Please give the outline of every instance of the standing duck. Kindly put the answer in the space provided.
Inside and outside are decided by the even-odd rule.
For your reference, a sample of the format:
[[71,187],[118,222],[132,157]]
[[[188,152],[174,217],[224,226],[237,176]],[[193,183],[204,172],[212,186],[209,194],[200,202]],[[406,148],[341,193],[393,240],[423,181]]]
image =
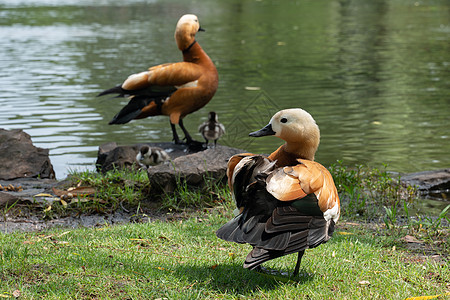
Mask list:
[[208,146],[208,142],[211,141],[209,140],[214,141],[214,147],[215,147],[218,139],[225,133],[225,129],[224,125],[219,122],[217,114],[214,112],[209,112],[208,119],[209,120],[205,122],[200,125],[198,129],[206,141],[206,146]]
[[271,119],[269,124],[260,130],[249,134],[254,137],[273,135],[287,141],[268,157],[246,153],[236,155],[230,158],[227,169],[228,181],[239,211],[238,215],[220,228],[216,233],[219,238],[236,243],[247,243],[253,246],[244,263],[244,268],[254,269],[269,260],[292,253],[299,253],[293,275],[297,276],[302,256],[306,249],[315,247],[328,241],[331,237],[340,214],[340,204],[338,194],[331,174],[320,164],[314,161],[314,156],[319,145],[320,131],[315,121],[309,113],[299,108],[279,111]]
[[175,30],[175,38],[177,45],[183,56],[183,62],[168,63],[151,67],[146,71],[130,75],[122,84],[102,92],[98,96],[109,94],[117,94],[121,97],[131,97],[129,102],[108,124],[124,124],[134,119],[140,119],[153,116],[164,115],[169,116],[174,142],[178,144],[182,143],[176,131],[175,125],[178,124],[184,133],[187,145],[195,143],[184,126],[182,121],[185,116],[205,106],[211,99],[215,93],[218,86],[218,73],[214,64],[195,39],[196,33],[203,30],[200,26],[197,16],[189,14],[180,17]]

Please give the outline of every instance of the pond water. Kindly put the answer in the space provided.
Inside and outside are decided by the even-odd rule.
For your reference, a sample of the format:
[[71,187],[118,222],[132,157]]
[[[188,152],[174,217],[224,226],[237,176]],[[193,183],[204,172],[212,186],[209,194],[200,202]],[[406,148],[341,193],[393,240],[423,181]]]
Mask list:
[[450,5],[448,1],[385,1],[319,0],[285,1],[251,0],[215,1],[73,0],[0,0],[0,128],[11,129],[19,128],[30,134],[35,145],[50,149],[50,156],[58,178],[64,178],[70,169],[93,169],[99,145],[112,141],[123,144],[171,140],[171,130],[166,116],[136,121],[120,126],[109,126],[108,122],[126,102],[120,99],[96,98],[98,92],[122,82],[129,75],[160,63],[178,61],[182,58],[172,36],[178,18],[185,13],[196,13],[207,32],[198,34],[197,40],[216,64],[220,78],[219,89],[207,107],[185,118],[185,126],[201,141],[196,131],[199,124],[205,120],[209,111],[217,112],[228,133],[222,140],[222,144],[243,148],[252,152],[269,153],[282,142],[274,137],[251,139],[246,134],[265,125],[273,113],[282,108],[301,107],[312,113],[321,129],[321,143],[316,159],[326,166],[341,159],[346,165],[365,164],[376,167],[387,163],[389,171],[412,172],[450,167]]

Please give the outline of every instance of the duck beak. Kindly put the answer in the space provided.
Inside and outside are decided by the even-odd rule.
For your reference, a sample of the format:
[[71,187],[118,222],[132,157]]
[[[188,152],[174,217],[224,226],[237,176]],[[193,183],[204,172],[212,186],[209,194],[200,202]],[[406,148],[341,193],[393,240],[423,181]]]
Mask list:
[[201,27],[199,27],[198,31],[200,31],[205,32],[206,30]]
[[250,133],[249,136],[255,137],[268,136],[277,134],[274,132],[270,123],[263,128],[257,131]]

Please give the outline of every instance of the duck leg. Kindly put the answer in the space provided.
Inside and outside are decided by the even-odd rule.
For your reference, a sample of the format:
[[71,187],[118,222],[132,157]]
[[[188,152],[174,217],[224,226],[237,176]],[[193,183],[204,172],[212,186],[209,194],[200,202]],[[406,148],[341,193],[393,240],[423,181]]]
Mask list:
[[179,124],[179,125],[183,132],[185,136],[186,142],[186,144],[188,144],[192,143],[193,139],[192,138],[184,126],[181,118],[180,117]]
[[176,128],[174,124],[170,123],[171,125],[171,127],[173,135],[173,140],[175,144],[181,144],[180,140],[176,131]]
[[299,269],[302,257],[304,254],[305,250],[301,250],[303,251],[299,251],[298,254],[297,262],[294,270],[293,277],[297,276],[299,272]]

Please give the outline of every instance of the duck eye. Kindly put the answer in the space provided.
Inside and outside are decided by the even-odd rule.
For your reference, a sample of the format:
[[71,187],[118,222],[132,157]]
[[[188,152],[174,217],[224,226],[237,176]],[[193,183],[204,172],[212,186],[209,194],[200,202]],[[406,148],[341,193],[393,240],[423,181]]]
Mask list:
[[281,118],[280,122],[282,123],[286,123],[287,122],[287,118]]

